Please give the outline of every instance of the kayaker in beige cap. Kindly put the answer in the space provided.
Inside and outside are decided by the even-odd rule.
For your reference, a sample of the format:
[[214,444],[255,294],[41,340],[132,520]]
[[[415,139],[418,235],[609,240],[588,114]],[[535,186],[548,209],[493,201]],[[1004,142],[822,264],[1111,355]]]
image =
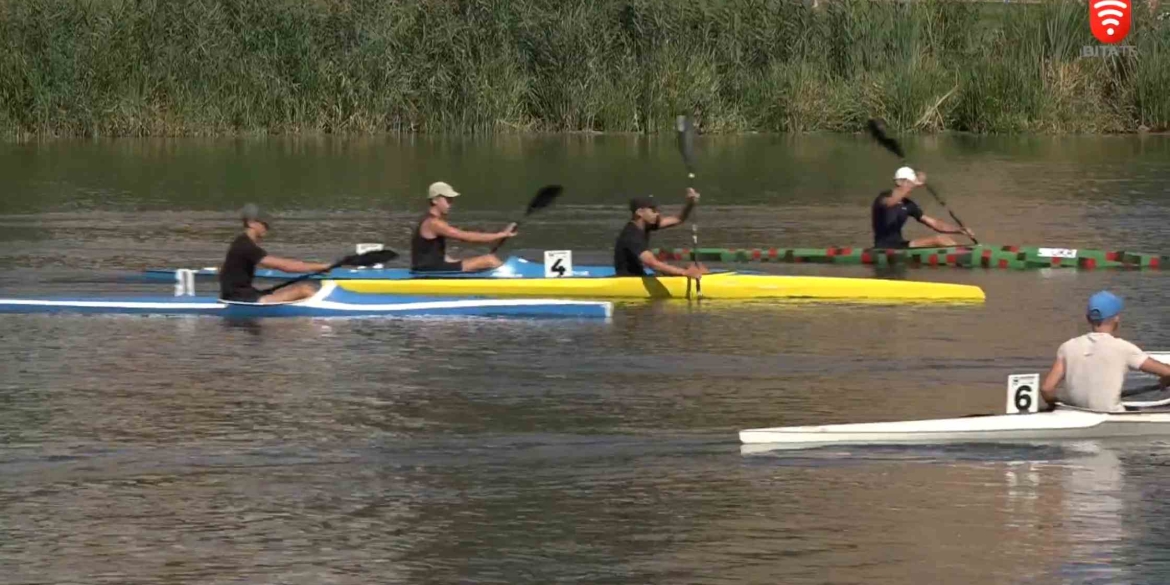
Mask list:
[[515,223],[510,224],[502,231],[494,233],[465,231],[450,225],[446,220],[452,204],[451,200],[460,195],[446,182],[435,182],[428,187],[429,210],[413,231],[411,243],[411,270],[420,272],[432,271],[469,272],[493,269],[503,264],[493,253],[460,260],[453,259],[446,252],[446,238],[469,243],[489,244],[517,235]]

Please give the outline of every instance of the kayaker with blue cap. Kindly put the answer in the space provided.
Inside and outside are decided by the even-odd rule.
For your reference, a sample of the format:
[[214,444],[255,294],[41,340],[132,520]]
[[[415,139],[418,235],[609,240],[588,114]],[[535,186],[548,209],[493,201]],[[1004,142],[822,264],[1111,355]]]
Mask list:
[[[1109,412],[1122,411],[1121,394],[1127,370],[1138,370],[1159,376],[1163,387],[1170,385],[1170,366],[1151,358],[1134,344],[1116,337],[1124,304],[1120,298],[1108,291],[1102,291],[1090,296],[1086,316],[1092,332],[1069,340],[1060,346],[1054,363],[1041,386],[1041,395],[1048,404],[1060,403],[1096,411]],[[1057,388],[1063,380],[1063,387]]]
[[871,213],[875,248],[893,248],[897,249],[927,247],[944,247],[958,245],[957,241],[948,235],[932,236],[907,240],[902,236],[902,229],[908,218],[912,218],[941,234],[965,234],[974,238],[972,231],[926,215],[916,203],[908,197],[915,188],[926,184],[926,174],[904,166],[897,169],[894,176],[894,189],[881,192],[872,204]]
[[259,244],[269,231],[270,217],[254,204],[247,204],[240,213],[245,231],[234,239],[218,272],[221,289],[220,298],[224,300],[259,303],[291,302],[307,298],[316,293],[317,286],[307,281],[286,287],[266,295],[254,288],[253,283],[256,265],[291,273],[309,273],[328,269],[330,265],[326,263],[317,263],[277,257],[268,254]]
[[659,274],[682,276],[698,279],[707,271],[700,263],[684,269],[658,260],[649,249],[650,232],[679,225],[685,222],[701,195],[693,189],[688,188],[686,194],[686,203],[679,215],[663,217],[652,195],[636,197],[630,200],[629,207],[632,217],[617,238],[614,251],[615,276],[646,276],[647,267]]
[[512,223],[502,231],[493,233],[466,231],[450,225],[446,220],[452,205],[452,200],[460,195],[447,182],[435,182],[429,186],[427,195],[429,206],[427,213],[413,229],[411,244],[411,270],[421,272],[437,271],[456,272],[472,272],[497,268],[502,265],[502,260],[492,253],[461,260],[455,259],[448,255],[446,249],[446,238],[469,243],[489,244],[518,235],[516,224]]

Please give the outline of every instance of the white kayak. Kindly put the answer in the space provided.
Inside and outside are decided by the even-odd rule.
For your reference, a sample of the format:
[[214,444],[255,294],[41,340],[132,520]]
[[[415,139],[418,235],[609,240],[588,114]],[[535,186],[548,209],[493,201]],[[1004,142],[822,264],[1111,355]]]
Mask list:
[[810,446],[841,444],[929,444],[963,442],[1001,442],[1134,437],[1170,436],[1170,410],[1104,413],[1059,406],[1054,411],[1040,413],[992,415],[930,420],[749,429],[738,433],[743,444],[780,444]]
[[[840,445],[911,445],[951,443],[1038,442],[1053,440],[1085,440],[1132,437],[1170,437],[1170,399],[1144,402],[1123,402],[1127,410],[1123,412],[1098,412],[1062,405],[1048,411],[1040,411],[1039,374],[1010,375],[1008,385],[1007,414],[966,416],[958,418],[747,429],[738,432],[742,444],[765,446],[762,450]],[[1170,355],[1165,353],[1150,353],[1151,357],[1166,362]],[[1150,391],[1156,387],[1147,386],[1138,390]]]

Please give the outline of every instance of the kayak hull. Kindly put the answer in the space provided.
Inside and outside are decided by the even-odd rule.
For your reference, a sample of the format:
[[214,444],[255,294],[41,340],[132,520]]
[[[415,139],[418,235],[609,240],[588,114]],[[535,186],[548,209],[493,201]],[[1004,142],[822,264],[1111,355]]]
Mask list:
[[317,294],[308,299],[292,303],[271,304],[227,302],[211,297],[180,296],[115,299],[0,299],[0,313],[73,313],[151,315],[210,315],[229,318],[315,317],[336,318],[369,317],[459,317],[591,318],[607,319],[612,316],[612,303],[540,299],[527,300],[431,297],[362,294],[342,289],[332,281],[325,281]]
[[990,442],[1004,442],[1170,436],[1170,411],[1103,413],[1065,407],[1050,412],[977,416],[947,419],[752,429],[740,431],[739,437],[742,444],[799,447],[833,445],[880,445]]
[[[685,277],[648,277],[504,279],[347,280],[337,283],[340,287],[353,292],[442,295],[484,295],[500,297],[635,298],[687,299],[696,297],[695,282]],[[727,273],[706,274],[701,280],[703,299],[752,299],[775,298],[876,301],[957,301],[982,302],[986,296],[979,287],[956,284],[874,279]]]
[[[699,261],[730,263],[756,262],[927,267],[989,268],[1022,270],[1050,268],[1071,268],[1084,270],[1103,269],[1140,269],[1155,270],[1170,265],[1170,256],[1135,252],[1005,245],[974,245],[936,248],[894,249],[880,249],[860,247],[794,248],[700,248],[695,251]],[[651,251],[660,259],[666,261],[689,261],[693,250],[685,248],[668,249],[659,248]]]

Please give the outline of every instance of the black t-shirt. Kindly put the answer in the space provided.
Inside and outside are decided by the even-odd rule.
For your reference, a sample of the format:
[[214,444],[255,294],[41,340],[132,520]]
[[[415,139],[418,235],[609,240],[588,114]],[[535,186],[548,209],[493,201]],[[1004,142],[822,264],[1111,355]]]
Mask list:
[[892,195],[891,191],[882,191],[874,201],[872,205],[872,224],[875,247],[903,247],[906,243],[902,235],[902,229],[909,216],[921,221],[923,213],[917,204],[908,198],[904,198],[899,205],[888,207],[883,201]]
[[221,287],[221,298],[230,300],[239,298],[250,300],[255,290],[252,285],[256,265],[268,254],[246,234],[239,234],[231,244],[219,273],[219,279]]
[[639,228],[632,220],[624,228],[616,240],[614,252],[614,265],[616,276],[646,276],[645,268],[639,256],[649,248],[650,232],[659,229],[657,224],[647,225],[645,229]]

